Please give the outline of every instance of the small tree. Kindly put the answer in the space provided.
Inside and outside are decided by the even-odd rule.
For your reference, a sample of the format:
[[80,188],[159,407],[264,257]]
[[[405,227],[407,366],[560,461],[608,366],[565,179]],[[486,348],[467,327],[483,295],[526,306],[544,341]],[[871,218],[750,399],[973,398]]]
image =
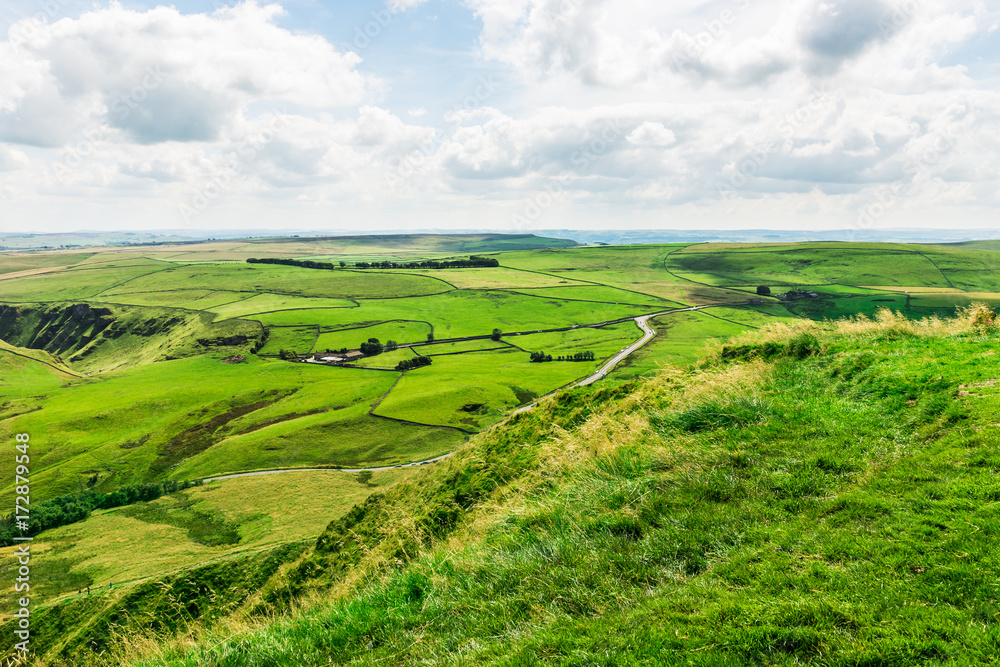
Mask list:
[[285,360],[297,360],[298,356],[293,350],[285,349],[281,349],[279,353],[280,359]]
[[428,333],[427,337],[427,341],[429,342],[433,342],[434,340],[434,334],[432,333]]
[[344,261],[340,261],[339,264],[340,268],[345,268],[346,266],[346,262]]
[[397,349],[398,345],[396,341],[392,340],[388,340],[385,344],[385,351],[391,351]]
[[384,348],[377,338],[371,338],[366,342],[361,344],[359,348],[360,352],[365,356],[374,356],[380,354],[384,351]]
[[406,371],[425,366],[430,365],[432,362],[430,358],[425,356],[418,356],[412,359],[403,360],[398,363],[396,367],[396,371]]
[[497,328],[493,328],[491,335],[491,340],[496,341],[500,341],[502,336],[501,330]]
[[767,286],[758,286],[756,290],[756,294],[763,296],[771,296],[771,289]]

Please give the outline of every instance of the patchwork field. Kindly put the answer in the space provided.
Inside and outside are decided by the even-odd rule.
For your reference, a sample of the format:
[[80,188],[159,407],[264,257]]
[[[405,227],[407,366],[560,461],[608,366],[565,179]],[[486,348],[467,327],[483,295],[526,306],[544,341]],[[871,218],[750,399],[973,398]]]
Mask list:
[[[660,364],[691,362],[707,343],[784,318],[834,319],[888,308],[915,315],[945,314],[974,301],[1000,303],[991,288],[998,252],[985,247],[825,243],[806,244],[583,247],[532,237],[459,237],[429,236],[262,240],[76,252],[14,253],[0,257],[5,315],[0,320],[0,337],[19,348],[49,351],[64,364],[60,378],[25,361],[15,370],[8,362],[5,410],[0,432],[47,431],[35,471],[42,483],[41,497],[69,492],[86,479],[99,489],[176,475],[300,465],[375,465],[445,452],[460,432],[482,430],[525,402],[585,376],[641,336],[630,317],[697,306],[713,308],[655,317],[656,338],[623,362],[611,378],[649,374]],[[354,361],[352,369],[294,364],[276,357],[356,349],[370,339],[400,343],[404,349]],[[355,269],[354,263],[461,259],[458,250],[496,258],[498,267],[455,269]],[[244,262],[252,256],[329,261],[334,270]],[[531,363],[531,351],[559,357],[591,351],[595,361]],[[395,365],[418,354],[430,355],[431,365],[399,373]],[[435,433],[392,433],[399,447],[384,447],[387,431],[403,424]],[[810,298],[778,299],[783,292],[801,289],[817,293]],[[91,312],[80,316],[79,304],[90,304]]]
[[[665,245],[577,247],[571,242],[533,237],[433,236],[294,239],[0,254],[0,439],[30,433],[32,493],[35,502],[82,493],[108,494],[127,485],[207,478],[218,474],[296,468],[382,468],[425,461],[447,454],[527,403],[586,378],[643,336],[633,319],[652,314],[653,340],[627,356],[601,384],[609,386],[652,374],[665,364],[688,365],[725,340],[773,322],[875,315],[885,307],[910,318],[949,314],[973,302],[1000,304],[999,251],[991,245],[919,246],[884,244]],[[89,519],[44,532],[38,547],[51,553],[54,568],[41,585],[47,597],[73,594],[84,581],[137,581],[152,574],[314,536],[330,518],[407,472],[401,468],[356,481],[352,473],[330,471],[228,481],[92,514]],[[96,534],[120,535],[122,548],[138,550],[136,563],[119,567],[96,553]],[[496,267],[434,269],[390,268],[388,263],[465,260],[473,255],[496,260]],[[192,517],[209,517],[221,537],[193,539],[186,531]],[[327,262],[333,269],[246,262],[250,257]],[[351,351],[348,365],[304,363],[307,357]],[[358,358],[362,346],[373,340],[402,347]],[[315,515],[293,531],[278,510]],[[15,489],[9,483],[0,488],[0,503],[10,507]],[[0,475],[13,480],[13,459],[2,459]],[[379,262],[379,269],[357,269],[358,262]],[[531,361],[531,352],[551,356],[551,361]],[[588,352],[588,362],[560,359]],[[399,367],[424,356],[430,364]]]

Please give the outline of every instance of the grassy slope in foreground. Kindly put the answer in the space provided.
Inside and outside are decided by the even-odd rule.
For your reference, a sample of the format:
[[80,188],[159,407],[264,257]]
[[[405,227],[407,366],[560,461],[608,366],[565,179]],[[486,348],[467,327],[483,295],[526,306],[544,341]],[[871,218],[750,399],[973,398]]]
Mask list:
[[[290,618],[197,634],[194,643],[147,643],[144,665],[509,664],[739,664],[910,665],[917,663],[984,664],[1000,651],[996,534],[1000,530],[996,412],[1000,398],[995,366],[998,328],[982,309],[950,322],[913,322],[882,312],[877,320],[821,325],[807,322],[775,325],[741,339],[691,373],[671,370],[603,397],[591,390],[567,392],[469,443],[448,465],[356,509],[321,536],[313,553],[287,575],[348,576],[334,597]],[[599,399],[593,409],[573,411],[585,395]],[[561,426],[546,432],[542,424],[553,419]]]
[[[36,605],[50,605],[65,597],[91,602],[77,592],[92,586],[98,599],[107,596],[110,581],[119,589],[145,580],[205,564],[259,553],[280,545],[315,539],[334,515],[345,513],[379,488],[384,488],[411,473],[409,469],[358,475],[335,472],[300,472],[222,480],[147,502],[96,512],[85,521],[49,530],[35,537],[30,549],[35,557],[32,568],[31,591]],[[0,617],[7,618],[17,607],[18,594],[11,588],[0,591]],[[14,562],[16,547],[0,548],[0,559]]]

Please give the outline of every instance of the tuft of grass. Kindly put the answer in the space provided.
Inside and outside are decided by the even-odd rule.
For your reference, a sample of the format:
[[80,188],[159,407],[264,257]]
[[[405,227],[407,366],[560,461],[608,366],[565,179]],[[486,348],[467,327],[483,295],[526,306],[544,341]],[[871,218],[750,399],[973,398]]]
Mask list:
[[715,429],[742,428],[763,423],[771,413],[770,402],[759,396],[734,396],[722,400],[712,401],[692,407],[678,413],[667,415],[659,414],[651,417],[651,423],[658,428],[671,428],[689,432],[697,432]]

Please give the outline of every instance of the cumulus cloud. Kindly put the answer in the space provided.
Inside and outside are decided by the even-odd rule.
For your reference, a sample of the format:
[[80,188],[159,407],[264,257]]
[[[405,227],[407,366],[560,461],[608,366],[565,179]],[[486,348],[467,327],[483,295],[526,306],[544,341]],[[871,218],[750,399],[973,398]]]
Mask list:
[[627,136],[627,141],[632,144],[637,146],[664,147],[670,146],[676,142],[676,138],[673,132],[665,127],[662,123],[646,121],[644,122]]
[[7,171],[26,167],[29,163],[27,156],[21,151],[13,147],[0,144],[0,171]]
[[366,95],[366,78],[355,69],[361,58],[351,52],[339,52],[321,37],[293,33],[274,24],[282,9],[276,5],[261,6],[251,2],[205,14],[185,15],[168,6],[141,12],[129,10],[117,4],[85,13],[76,19],[63,19],[41,27],[26,20],[12,26],[0,68],[11,68],[16,74],[13,85],[4,85],[0,97],[0,139],[42,145],[58,145],[90,125],[106,125],[121,131],[128,139],[141,143],[212,140],[248,105],[255,102],[292,103],[307,107],[356,106]]
[[484,57],[516,66],[528,80],[569,76],[588,86],[621,87],[649,84],[679,85],[686,81],[698,86],[711,82],[734,88],[770,85],[785,73],[800,77],[829,77],[848,62],[862,61],[859,69],[886,71],[886,57],[895,74],[934,70],[942,45],[958,45],[980,29],[985,12],[980,5],[960,6],[940,0],[895,3],[891,0],[802,0],[790,3],[752,3],[742,0],[707,3],[681,2],[654,8],[636,0],[464,0],[483,21],[481,46]]
[[888,21],[891,13],[890,8],[879,0],[835,0],[816,3],[809,11],[802,26],[802,41],[808,50],[817,57],[831,63],[836,63],[859,54],[869,45],[878,40],[888,39],[890,31]]
[[[944,202],[994,202],[1000,138],[1000,95],[962,64],[970,59],[960,50],[996,25],[998,13],[941,0],[798,0],[793,3],[683,0],[655,6],[631,0],[462,0],[482,22],[478,54],[500,72],[458,71],[459,88],[393,96],[393,77],[410,77],[419,70],[376,72],[391,80],[384,88],[355,53],[341,50],[322,37],[283,30],[278,6],[247,4],[209,14],[183,14],[170,7],[138,12],[113,5],[0,41],[0,196],[9,197],[13,183],[70,198],[117,191],[196,206],[251,201],[273,209],[402,203],[412,211],[475,206],[475,212],[503,210],[540,192],[555,193],[576,216],[600,211],[671,211],[715,215],[743,212],[744,202],[758,202],[767,213],[807,210],[839,215],[864,207],[886,187],[905,192],[910,210],[927,210]],[[423,0],[388,0],[383,11],[404,14]],[[463,104],[442,115],[440,99],[463,99]]]

